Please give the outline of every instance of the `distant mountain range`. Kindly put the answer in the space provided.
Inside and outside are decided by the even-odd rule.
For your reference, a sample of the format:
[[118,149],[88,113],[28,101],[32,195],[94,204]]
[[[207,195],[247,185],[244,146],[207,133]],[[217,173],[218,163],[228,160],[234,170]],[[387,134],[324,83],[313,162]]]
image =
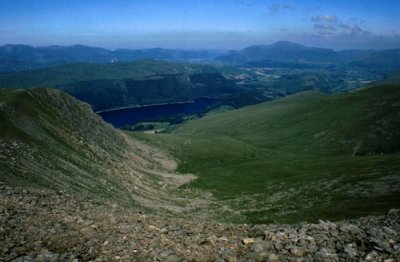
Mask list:
[[27,45],[5,45],[0,48],[0,72],[7,72],[28,70],[42,68],[52,66],[79,62],[96,63],[104,63],[127,62],[146,59],[164,60],[171,61],[187,61],[210,60],[224,53],[220,51],[200,50],[180,50],[156,48],[148,49],[135,49],[137,50],[123,49],[111,50],[95,47],[90,47],[82,45],[64,46],[34,47]]
[[221,62],[238,65],[243,65],[261,67],[291,67],[302,68],[306,67],[337,66],[351,66],[376,68],[393,71],[400,70],[400,49],[384,50],[349,50],[335,51],[332,49],[309,47],[291,42],[281,41],[270,45],[256,45],[248,47],[239,51],[231,51],[227,54],[216,58],[216,60]]
[[[327,93],[350,90],[379,79],[383,79],[400,70],[400,49],[379,51],[373,50],[350,50],[336,51],[329,49],[309,47],[289,42],[279,42],[267,46],[257,45],[223,55],[210,51],[192,51],[161,49],[124,50],[120,49],[113,51],[79,45],[65,47],[57,46],[36,48],[22,45],[7,45],[0,48],[0,88],[18,88],[51,87],[62,89],[75,97],[88,103],[97,111],[127,106],[186,101],[197,97],[208,96],[220,99],[226,104],[236,107],[244,106],[306,90],[319,90]],[[209,62],[207,63],[182,63],[196,59]],[[180,61],[179,63],[159,60],[169,60]],[[146,57],[153,60],[139,60]],[[134,62],[123,61],[138,60]]]
[[239,51],[232,51],[228,54],[217,58],[217,60],[225,62],[242,63],[248,63],[262,61],[278,61],[285,62],[292,61],[303,62],[310,61],[315,62],[328,63],[336,60],[338,55],[334,50],[330,49],[307,47],[296,43],[281,41],[270,45],[257,45],[251,46]]
[[202,61],[261,67],[271,67],[302,68],[336,66],[369,67],[392,71],[400,70],[400,49],[384,50],[346,50],[336,51],[332,49],[310,47],[288,41],[280,41],[270,45],[253,45],[238,51],[192,50],[182,50],[157,48],[147,49],[120,49],[112,50],[96,47],[90,47],[82,45],[63,46],[34,47],[27,45],[5,45],[0,47],[0,72],[23,71],[79,62],[92,63],[105,63],[128,62],[146,59],[189,62]]

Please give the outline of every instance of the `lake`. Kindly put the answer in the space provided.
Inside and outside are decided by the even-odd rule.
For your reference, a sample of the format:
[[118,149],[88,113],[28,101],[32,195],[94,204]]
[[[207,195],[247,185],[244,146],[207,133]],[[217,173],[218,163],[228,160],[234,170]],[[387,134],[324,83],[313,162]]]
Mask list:
[[157,118],[164,117],[180,115],[189,115],[199,113],[206,112],[209,106],[219,100],[217,99],[204,97],[202,98],[198,98],[191,101],[178,103],[174,103],[151,105],[136,107],[117,109],[98,113],[106,122],[111,123],[114,127],[119,128],[129,124],[134,124],[146,120],[159,119]]

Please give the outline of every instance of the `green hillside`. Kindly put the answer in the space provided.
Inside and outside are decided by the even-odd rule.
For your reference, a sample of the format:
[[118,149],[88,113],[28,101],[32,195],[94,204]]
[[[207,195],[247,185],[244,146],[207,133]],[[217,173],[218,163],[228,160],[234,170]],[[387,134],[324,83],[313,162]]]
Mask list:
[[194,177],[188,175],[179,175],[175,173],[175,162],[163,152],[128,137],[105,122],[91,110],[89,105],[79,101],[59,90],[42,88],[44,89],[20,90],[4,89],[0,91],[0,181],[5,182],[10,185],[44,188],[86,196],[93,199],[115,203],[127,207],[139,207],[160,212],[183,212],[189,202],[177,195],[176,188]]
[[189,73],[208,72],[216,72],[215,68],[210,66],[192,65],[149,60],[140,61],[129,63],[101,64],[77,63],[42,69],[19,72],[11,73],[6,73],[0,74],[0,87],[6,87],[25,88],[43,86],[61,87],[76,82],[104,79],[105,80],[110,79],[114,80],[119,79],[133,79],[162,74],[176,74],[185,72]]
[[75,97],[90,104],[95,111],[127,106],[185,101],[204,96],[212,96],[216,98],[230,97],[243,89],[237,86],[234,81],[226,79],[222,73],[226,72],[230,73],[240,71],[233,68],[207,65],[164,62],[160,61],[143,60],[131,63],[99,64],[79,63],[28,71],[0,74],[0,88],[19,88],[52,87],[64,90]]
[[166,134],[150,135],[135,133],[134,136],[146,139],[152,143],[166,148],[179,159],[179,171],[193,173],[200,177],[191,184],[192,187],[209,190],[219,199],[219,205],[223,206],[225,211],[220,213],[221,217],[229,221],[257,223],[315,221],[319,219],[328,219],[333,220],[380,213],[394,207],[400,207],[400,114],[400,85],[390,85],[371,88],[345,94],[327,95],[315,92],[305,92],[278,100],[223,113],[215,113],[180,126]]

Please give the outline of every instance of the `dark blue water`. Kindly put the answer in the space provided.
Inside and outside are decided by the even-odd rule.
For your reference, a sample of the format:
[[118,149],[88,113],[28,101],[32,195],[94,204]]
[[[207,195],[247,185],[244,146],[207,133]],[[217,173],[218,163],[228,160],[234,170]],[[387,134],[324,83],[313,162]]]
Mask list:
[[106,122],[111,123],[115,127],[119,128],[129,124],[134,124],[144,120],[148,120],[157,119],[161,117],[180,115],[188,115],[205,112],[209,106],[216,102],[218,100],[211,98],[198,98],[193,101],[189,102],[179,103],[174,103],[159,105],[151,105],[139,107],[132,108],[120,109],[98,113]]

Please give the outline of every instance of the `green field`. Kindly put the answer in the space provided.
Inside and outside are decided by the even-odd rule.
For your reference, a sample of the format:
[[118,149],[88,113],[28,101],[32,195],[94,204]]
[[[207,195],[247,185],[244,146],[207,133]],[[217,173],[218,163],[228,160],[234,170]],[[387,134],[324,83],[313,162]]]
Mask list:
[[164,134],[150,135],[137,132],[132,135],[166,149],[179,159],[179,171],[198,175],[198,179],[188,186],[212,192],[217,200],[215,208],[220,213],[220,218],[230,222],[265,223],[273,222],[290,223],[323,219],[335,220],[381,213],[395,207],[400,207],[400,92],[400,86],[391,85],[371,88],[345,94],[327,95],[315,92],[305,92],[278,100],[227,112],[211,114],[205,117],[182,124]]

